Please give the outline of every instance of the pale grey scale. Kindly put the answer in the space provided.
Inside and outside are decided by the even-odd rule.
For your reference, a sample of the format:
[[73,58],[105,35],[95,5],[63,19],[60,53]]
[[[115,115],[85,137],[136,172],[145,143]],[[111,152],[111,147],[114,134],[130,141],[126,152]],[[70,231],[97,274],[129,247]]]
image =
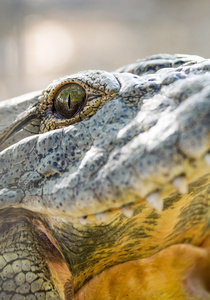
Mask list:
[[71,159],[75,160],[75,159],[79,160],[79,159],[91,146],[93,142],[92,135],[90,131],[86,126],[85,121],[84,124],[80,123],[79,123],[75,126],[73,125],[63,129],[62,133],[63,137],[62,136],[61,150],[66,154],[68,158],[71,162]]
[[[20,114],[26,110],[32,105],[37,103],[39,98],[41,94],[41,91],[37,91],[39,92],[35,92],[23,95],[15,98],[0,102],[0,131],[1,131],[12,123],[17,117]],[[8,139],[4,144],[4,148],[9,147],[9,146],[14,144],[24,138],[31,135],[34,131],[35,128],[33,128],[32,133],[29,127],[29,131],[23,128],[22,130],[17,132]],[[0,151],[4,149],[2,147],[0,144]],[[35,131],[36,133],[38,132],[37,127]],[[38,122],[36,125],[40,122],[38,120]]]
[[[184,78],[182,83],[176,82],[166,89],[162,88],[159,97],[150,98],[150,103],[147,98],[142,102],[140,101],[131,108],[127,104],[127,95],[135,90],[139,93],[142,87],[142,81],[146,87],[148,80],[148,75],[143,79],[130,74],[120,74],[116,76],[121,88],[116,98],[111,101],[106,103],[95,115],[81,123],[70,126],[68,130],[71,131],[74,127],[80,134],[72,134],[70,140],[73,139],[72,144],[67,148],[69,140],[66,136],[66,131],[61,141],[59,137],[65,131],[59,130],[51,134],[44,134],[41,139],[45,140],[44,144],[37,144],[36,151],[32,151],[30,155],[31,161],[35,161],[35,171],[43,176],[53,176],[50,182],[41,182],[39,192],[43,183],[43,197],[47,202],[47,207],[53,208],[58,206],[59,198],[63,195],[62,211],[66,209],[66,211],[72,210],[76,200],[79,209],[86,204],[88,208],[93,204],[87,201],[96,195],[92,190],[92,186],[99,184],[99,191],[104,190],[104,198],[110,199],[104,206],[97,204],[102,210],[112,205],[112,201],[120,186],[129,186],[129,180],[124,177],[121,182],[118,176],[111,175],[106,169],[114,166],[111,152],[114,148],[126,146],[128,152],[127,154],[119,152],[121,156],[119,163],[127,161],[127,167],[131,168],[131,174],[140,172],[145,173],[149,180],[150,176],[154,177],[161,173],[171,173],[168,180],[183,170],[178,167],[184,162],[177,153],[176,146],[177,135],[180,134],[175,126],[176,122],[176,114],[172,113],[176,108],[178,104],[173,94],[181,94],[180,89],[184,89],[185,83]],[[80,167],[85,156],[91,149],[91,145],[99,150],[100,148],[106,149],[105,155],[95,152],[103,160],[99,159],[100,167],[97,176],[84,186],[85,178],[92,175],[91,170],[97,171],[95,160],[89,162],[87,166]],[[134,122],[135,134],[128,139],[137,138],[132,140],[131,151],[135,148],[136,153],[136,157],[132,157],[132,162],[129,161],[129,146],[127,137],[124,133],[124,139],[118,137],[120,130],[125,128],[130,122]],[[52,167],[52,162],[56,163],[57,154],[63,160],[64,156],[70,161],[74,161],[73,167],[66,164],[61,168],[56,166]],[[162,157],[161,150],[159,154],[154,152],[157,146],[164,149],[166,153],[165,157],[162,161],[162,166],[157,167],[154,173],[154,167],[149,165],[161,161]],[[208,82],[208,78],[202,75],[193,82],[198,82],[198,88],[192,92],[198,92]],[[136,185],[134,175],[130,175],[130,185],[135,191]],[[142,196],[156,188],[151,179],[151,187],[143,192]],[[167,162],[172,157],[171,168],[175,168],[173,172],[166,168]],[[77,147],[78,151],[75,159],[75,149],[73,149],[74,155],[70,155],[73,147]],[[72,191],[67,187],[66,182],[75,187]],[[186,93],[181,100],[183,101],[192,94]],[[157,80],[159,85],[163,77],[160,73]],[[120,167],[116,166],[115,173],[120,173]],[[145,93],[150,95],[151,89],[145,89]],[[141,112],[135,117],[137,110],[137,104]],[[149,138],[149,143],[145,149],[145,140]],[[201,136],[206,140],[205,133],[201,130]],[[202,151],[207,150],[209,145],[205,144]],[[76,187],[74,181],[74,176],[77,176],[77,186]],[[162,136],[162,141],[156,138],[157,134]],[[68,203],[69,195],[71,195],[72,203]],[[104,188],[100,184],[104,179]],[[100,80],[96,80],[94,84],[97,85]],[[153,109],[156,113],[156,117],[153,116]],[[203,118],[200,126],[206,121]],[[164,93],[167,95],[168,91],[170,98],[166,97]],[[172,152],[169,148],[169,146],[174,148]],[[145,120],[140,119],[144,114]],[[53,197],[53,201],[49,201],[50,197]],[[117,205],[124,204],[124,200]],[[169,132],[167,137],[164,131]],[[50,153],[53,145],[53,154]],[[89,196],[83,196],[86,192]],[[54,139],[49,142],[53,135]],[[132,195],[130,200],[135,199]],[[135,125],[135,121],[140,124]],[[208,127],[204,126],[208,132]],[[65,186],[66,190],[62,191]],[[204,82],[203,86],[200,82]],[[161,117],[161,121],[157,120]],[[63,173],[63,177],[59,174]]]
[[194,64],[187,66],[189,65],[184,66],[183,68],[184,72],[188,75],[190,74],[194,74],[198,75],[203,74],[209,71],[210,71],[210,59],[206,59],[204,60],[204,59],[202,60],[196,64],[192,65]]
[[174,120],[173,114],[171,113],[177,105],[176,104],[173,99],[168,98],[163,95],[158,95],[148,100],[147,99],[142,102],[138,105],[140,111],[135,115],[131,121],[118,132],[117,137],[116,145],[119,147],[124,145],[137,135],[148,132],[151,128],[155,129],[155,126],[160,118],[163,120],[162,123],[164,123],[164,117],[165,118],[170,120],[171,118]]
[[69,164],[75,161],[79,161],[84,155],[91,143],[91,139],[88,139],[88,130],[82,132],[76,129],[76,131],[73,126],[68,129],[63,129],[51,133],[46,137],[44,139],[44,144],[41,139],[37,144],[36,149],[37,155],[41,156],[42,159],[40,164],[38,165],[36,169],[38,173],[47,176],[52,175],[58,173],[64,173],[67,168]]
[[202,74],[202,75],[195,78],[194,76],[187,78],[183,80],[180,80],[166,88],[164,92],[167,97],[171,98],[178,104],[182,102],[191,96],[199,92],[209,84],[210,76],[209,74]]
[[179,121],[179,125],[181,133],[180,135],[179,142],[180,149],[187,155],[193,157],[200,157],[204,154],[206,150],[210,145],[210,137],[209,133],[210,127],[210,103],[209,99],[210,91],[209,86],[197,94],[188,98],[184,103],[177,108],[177,118]]
[[[70,197],[75,202],[76,200],[81,210],[81,206],[80,202],[83,203],[82,206],[86,203],[87,199],[87,198],[92,202],[91,197],[92,199],[94,198],[92,192],[91,190],[90,192],[90,187],[81,187],[81,184],[85,183],[87,177],[91,176],[92,171],[96,168],[96,165],[94,160],[90,160],[89,163],[89,167],[85,166],[81,169],[82,161],[78,168],[79,174],[76,171],[75,175],[78,174],[80,179],[75,188],[75,190],[72,190],[71,183],[62,193],[63,205],[61,206],[65,207],[65,201],[66,203]],[[62,185],[61,181],[65,181],[65,172],[63,175],[63,180],[56,179],[56,180],[53,185],[53,180],[52,183],[53,189],[49,189],[50,191],[50,195],[48,196],[45,194],[46,190],[44,187],[44,194],[43,198],[46,199],[51,199],[49,198],[53,196],[52,203],[50,201],[50,207],[55,205],[55,203],[59,203],[57,199],[61,198],[61,194],[59,197],[60,192],[59,191],[59,186],[61,190],[63,188],[62,187],[67,185]],[[100,162],[103,166],[105,156],[100,154],[101,149],[96,149],[95,156],[96,158],[97,156],[97,150],[99,150],[98,156],[99,155]],[[88,127],[88,123],[90,123],[94,122],[94,115],[91,119],[85,122],[86,124],[85,128],[87,129]],[[104,131],[106,127],[105,135],[109,135],[109,130],[111,129],[107,126],[104,126]],[[104,114],[103,107],[100,112],[107,117],[109,120],[109,114]],[[115,135],[115,137],[119,129],[119,125],[115,130]],[[56,194],[56,187],[58,187],[58,194]],[[112,126],[110,126],[113,130],[113,121],[111,121]],[[98,169],[100,165],[97,160],[98,167]],[[87,156],[89,155],[89,151],[87,151]],[[91,182],[90,185],[94,184],[94,182]],[[95,127],[96,128],[98,128],[97,123]],[[120,126],[123,127],[124,124],[121,124]],[[110,136],[114,136],[113,134],[110,134]],[[114,145],[113,143],[112,147],[112,149]],[[96,137],[93,138],[96,140]],[[78,193],[79,188],[80,192]],[[110,105],[111,107],[111,103],[110,101]],[[71,172],[71,168],[69,171]],[[91,172],[89,171],[91,168]],[[91,203],[89,203],[90,205],[91,207]],[[101,118],[97,119],[100,120]],[[114,129],[113,132],[114,134]],[[102,158],[102,162],[101,161]]]
[[[25,148],[23,144],[19,144],[18,151],[16,147],[17,145],[13,148],[8,149],[8,150],[5,154],[2,152],[3,156],[0,158],[2,170],[2,175],[0,179],[1,185],[4,186],[10,186],[14,185],[17,180],[21,177],[21,174],[24,174],[24,169],[25,163],[30,155],[30,153],[29,148],[32,148],[31,147],[27,148],[27,146],[31,143],[27,144],[26,142],[25,146]],[[27,149],[29,153],[26,155],[25,151],[27,151]],[[17,157],[17,162],[16,160]]]
[[[86,128],[88,127],[94,141],[93,146],[101,148],[106,149],[106,151],[111,151],[115,147],[117,135],[120,129],[122,129],[130,120],[135,114],[135,111],[131,110],[128,110],[126,104],[125,105],[121,99],[115,99],[111,101],[101,108],[101,114],[105,117],[99,118],[95,115],[89,120],[85,122]],[[101,128],[101,132],[98,131],[98,128]],[[112,111],[112,114],[110,115],[109,111]]]
[[[76,218],[120,207],[131,202],[142,201],[137,210],[141,219],[141,208],[150,210],[145,200],[150,193],[167,188],[171,188],[174,177],[187,173],[191,166],[200,179],[209,172],[209,168],[203,161],[203,156],[210,150],[210,116],[210,106],[209,77],[206,73],[209,67],[209,62],[199,64],[198,70],[195,58],[163,55],[150,58],[136,65],[139,73],[146,70],[149,74],[140,76],[129,74],[114,74],[92,71],[78,74],[56,82],[48,90],[50,97],[56,90],[57,85],[74,79],[85,83],[89,92],[98,89],[98,95],[111,94],[93,116],[69,127],[30,137],[1,152],[2,173],[0,178],[1,196],[1,207],[16,206],[13,211],[15,224],[10,232],[3,230],[0,248],[3,258],[0,257],[0,285],[5,291],[0,294],[8,299],[11,288],[15,289],[11,297],[18,299],[24,298],[59,299],[51,280],[47,280],[45,274],[49,275],[44,259],[40,260],[39,246],[44,247],[43,242],[36,244],[34,238],[37,234],[29,235],[37,225],[27,227],[19,234],[23,225],[17,219],[25,211],[24,221],[31,214],[30,210],[39,212],[33,215],[36,222],[41,212],[47,219],[55,218],[49,227],[53,236],[70,262],[68,266],[73,274],[75,267],[72,262],[72,248],[77,253],[84,253],[86,263],[87,256],[96,254],[84,250],[87,245],[77,238],[71,243],[71,234],[78,224]],[[191,215],[195,224],[199,224],[200,219],[202,228],[207,226],[203,220],[206,212],[195,208],[184,223],[191,234]],[[150,238],[146,228],[142,225],[130,233],[135,233],[135,246],[137,238],[142,244],[141,230],[143,238]],[[80,233],[90,244],[94,244],[95,239],[88,234],[95,227],[82,225]],[[52,215],[62,217],[66,226],[65,239],[61,235],[62,228],[56,228],[56,217]],[[128,242],[124,246],[129,255],[126,259],[138,259],[137,253],[131,253],[129,237],[124,235]],[[111,250],[106,256],[115,255],[113,240],[104,235]],[[177,191],[175,200],[165,199],[166,206],[170,207],[180,198]],[[12,263],[11,253],[18,253],[17,266]],[[154,223],[157,218],[161,218],[164,214],[155,216],[154,211],[149,218]],[[90,264],[104,253],[99,248],[98,257],[94,257]],[[9,208],[1,217],[7,217],[12,208]],[[99,227],[104,234],[106,226],[102,223]],[[26,274],[32,272],[38,277],[32,278]],[[149,249],[147,255],[154,254],[154,249]],[[27,210],[20,209],[17,215],[17,207],[25,207]],[[184,225],[177,223],[178,231]],[[117,211],[122,221],[126,219]],[[116,237],[118,245],[123,241]],[[172,69],[187,62],[184,66]],[[190,194],[194,188],[190,185]],[[181,236],[178,242],[184,242]],[[155,74],[151,72],[160,68]],[[188,88],[193,84],[192,91]],[[35,247],[29,252],[35,242]],[[199,57],[196,61],[203,61]],[[197,191],[201,187],[197,184]],[[196,199],[199,207],[200,202]],[[153,231],[155,237],[157,232]]]
[[36,145],[36,150],[37,156],[38,154],[40,158],[43,158],[47,156],[51,153],[54,153],[56,150],[57,149],[61,147],[61,135],[59,135],[56,131],[54,132],[48,136],[47,140],[45,137],[45,136],[40,135],[38,138]]
[[[44,178],[40,173],[33,171],[34,172],[30,171],[32,172],[26,172],[19,180],[19,185],[20,187],[24,187],[24,191],[25,189],[26,191],[33,188],[34,190]],[[32,191],[31,192],[32,194]],[[40,194],[41,196],[41,193]]]
[[1,190],[0,195],[0,207],[2,207],[11,206],[16,204],[21,203],[22,200],[24,196],[24,192],[20,189],[13,189],[15,190],[5,188]]
[[104,165],[107,160],[107,157],[108,155],[102,148],[92,147],[85,155],[82,160],[78,168],[78,171],[80,175],[81,179],[80,181],[81,183],[86,181],[86,178],[90,178],[89,179],[99,170],[100,170],[101,166]]
[[129,65],[118,69],[117,71],[120,72],[127,72],[140,75],[145,74],[151,74],[160,69],[164,66],[164,68],[167,68],[172,67],[173,59],[173,57],[172,56],[165,58],[167,57],[162,57],[160,60],[160,58],[156,56],[157,57],[148,57],[148,59],[144,60],[139,60],[134,64]]
[[[127,189],[130,189],[130,194],[129,196],[130,202],[135,202],[135,194],[140,195],[143,199],[150,190],[155,190],[161,186],[161,177],[170,173],[170,168],[174,166],[176,161],[176,169],[178,169],[181,164],[182,160],[177,162],[177,153],[171,153],[155,149],[155,151],[147,155],[145,149],[140,143],[136,145],[130,145],[132,153],[132,158],[128,153],[130,149],[128,144],[125,148],[125,153],[123,147],[114,153],[114,156],[110,158],[105,167],[100,172],[98,181],[99,191],[102,196],[105,197],[109,194],[109,201],[113,201],[116,196],[121,196],[122,205],[125,200],[123,195]],[[99,185],[100,180],[105,181],[107,177],[110,182],[107,190],[105,185],[103,186]],[[158,184],[155,183],[157,173],[159,177]],[[173,162],[170,165],[169,160]],[[120,176],[121,180],[117,180]]]
[[[141,98],[146,97],[149,93],[151,98],[151,95],[159,90],[161,86],[161,82],[157,75],[155,79],[155,80],[150,81],[151,77],[146,76],[142,77],[136,76],[132,74],[124,73],[120,74],[115,74],[116,78],[120,81],[121,88],[118,94],[120,98],[123,98],[125,103],[127,103],[126,102],[131,105],[129,106],[135,107],[135,102],[137,102],[141,101]],[[127,102],[126,99],[126,98],[128,98]]]
[[203,58],[198,56],[192,55],[176,55],[162,54],[160,55],[154,55],[150,56],[145,59],[139,59],[135,64],[131,64],[118,69],[117,71],[120,72],[127,72],[139,75],[152,74],[156,71],[160,70],[163,68],[175,68],[181,66],[185,63],[189,63],[193,65],[193,64],[204,60]]
[[24,170],[32,169],[36,164],[36,160],[34,159],[33,158],[33,163],[30,163],[29,157],[30,159],[31,154],[34,150],[35,142],[33,138],[30,137],[26,140],[24,140],[24,143],[15,144],[14,147],[12,147],[8,148],[6,152],[5,151],[1,152],[0,157],[2,175],[0,179],[2,186],[4,186],[2,182],[8,181],[7,182],[7,184],[10,184],[13,179],[14,182],[14,178],[20,177],[22,176],[19,175],[24,174]]
[[58,80],[56,80],[51,84],[50,84],[46,90],[49,95],[48,94],[49,98],[51,95],[59,84],[64,83],[62,84],[67,84],[70,82],[77,82],[82,84],[82,83],[86,85],[87,92],[91,92],[93,90],[98,91],[99,94],[104,93],[110,94],[119,92],[119,84],[117,80],[112,73],[109,73],[105,71],[88,70],[90,71],[85,71],[72,75],[63,77]]
[[[140,133],[141,129],[144,132],[151,128],[151,124],[152,124],[153,126],[160,116],[158,111],[163,111],[164,113],[165,114],[169,116],[169,120],[172,116],[168,115],[170,111],[175,109],[178,105],[173,99],[163,97],[159,96],[154,96],[149,102],[145,102],[141,107],[141,110],[133,121],[131,121],[130,128],[128,126],[123,129],[123,133],[119,132],[119,135],[121,135],[121,138],[127,139],[127,140],[136,135],[138,128]],[[151,123],[148,120],[150,116],[147,117],[145,114],[147,110],[147,106],[148,106],[148,110],[151,111],[153,104],[154,102],[154,108],[156,115],[152,116]],[[177,90],[177,86],[175,86],[173,94],[179,94],[174,92]],[[172,96],[166,91],[168,90],[165,90],[168,96]],[[202,86],[199,86],[198,92],[200,89],[201,91]],[[128,137],[128,133],[130,133],[132,137]],[[184,90],[184,84],[185,83],[181,83],[183,85],[183,89],[181,90]],[[200,79],[200,83],[205,82]],[[178,90],[180,90],[180,83],[179,82],[179,86]],[[186,103],[186,107],[190,104]],[[191,125],[188,121],[189,127],[191,126]],[[204,126],[205,130],[208,127]],[[185,99],[186,97],[190,95],[185,95]],[[197,117],[197,113],[195,113],[196,117],[195,118]],[[200,98],[200,95],[196,96]],[[168,109],[166,109],[168,104]],[[199,109],[199,106],[196,108]],[[140,119],[139,123],[138,119]],[[176,97],[179,98],[179,96]],[[200,109],[203,110],[203,108]],[[208,108],[207,110],[208,113]],[[126,131],[126,136],[125,134]],[[207,106],[208,107],[208,103]]]
[[[41,91],[39,91],[30,93],[24,95],[0,102],[0,117],[1,115],[0,122],[0,130],[2,130],[6,127],[11,124],[11,122],[15,120],[17,115],[21,113],[25,110],[30,107],[30,105],[37,103],[38,99],[41,94]],[[5,116],[9,116],[6,119]]]
[[[118,92],[120,87],[118,82],[114,76],[114,75],[105,71],[92,71],[92,74],[90,75],[91,79],[91,88],[92,86],[95,88],[107,93],[111,93]],[[85,82],[89,83],[89,79]],[[89,78],[89,71],[88,73],[87,72]]]
[[[162,83],[163,87],[164,85],[166,86],[171,84],[172,83],[181,79],[185,79],[187,75],[183,72],[182,71],[180,72],[181,71],[174,72],[173,68],[172,70],[167,70],[169,71],[164,74],[161,75],[163,75],[162,78]],[[159,72],[160,72],[163,70],[161,69]]]

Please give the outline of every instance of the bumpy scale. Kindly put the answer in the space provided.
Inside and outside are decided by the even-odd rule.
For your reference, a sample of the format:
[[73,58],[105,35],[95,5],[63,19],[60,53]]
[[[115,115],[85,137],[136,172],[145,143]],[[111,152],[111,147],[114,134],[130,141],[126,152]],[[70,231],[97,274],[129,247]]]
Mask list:
[[45,90],[0,103],[0,216],[0,299],[68,299],[72,300],[143,299],[210,299],[209,250],[210,133],[210,61],[197,56],[181,55],[156,55],[121,68],[115,72],[97,71],[87,71],[55,80]]

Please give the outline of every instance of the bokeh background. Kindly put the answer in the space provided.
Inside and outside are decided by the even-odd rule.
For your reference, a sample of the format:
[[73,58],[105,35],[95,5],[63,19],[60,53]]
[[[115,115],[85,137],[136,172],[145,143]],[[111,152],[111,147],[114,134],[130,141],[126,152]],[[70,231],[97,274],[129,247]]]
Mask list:
[[0,0],[0,100],[12,97],[31,91],[45,88],[54,78],[88,69],[104,69],[111,71],[125,64],[131,63],[140,58],[157,53],[187,53],[200,55],[208,58],[210,54],[210,0],[204,0],[68,0]]

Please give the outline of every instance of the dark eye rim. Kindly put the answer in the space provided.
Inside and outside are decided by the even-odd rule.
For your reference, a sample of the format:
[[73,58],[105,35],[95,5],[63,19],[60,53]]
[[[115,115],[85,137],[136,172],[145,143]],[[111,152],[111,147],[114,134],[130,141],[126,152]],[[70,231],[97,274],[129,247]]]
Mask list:
[[88,95],[85,88],[80,84],[76,82],[70,82],[63,85],[63,86],[58,89],[54,96],[53,103],[53,112],[54,116],[55,116],[60,119],[66,119],[68,118],[64,116],[58,112],[55,106],[56,98],[61,91],[67,87],[72,84],[75,84],[81,87],[85,92],[85,96],[83,101],[81,101],[81,103],[79,107],[75,113],[69,118],[69,120],[73,118],[82,111],[85,106],[87,103],[88,99]]

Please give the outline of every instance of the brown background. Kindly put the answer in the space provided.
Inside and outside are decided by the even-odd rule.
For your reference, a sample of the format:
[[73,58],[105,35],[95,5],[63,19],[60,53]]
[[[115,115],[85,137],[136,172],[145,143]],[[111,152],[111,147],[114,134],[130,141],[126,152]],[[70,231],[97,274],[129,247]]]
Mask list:
[[56,77],[77,72],[86,69],[104,69],[111,71],[125,64],[133,62],[140,58],[157,53],[187,53],[200,55],[208,58],[210,51],[210,0],[97,0],[0,0],[0,100],[12,97],[31,91],[44,88]]

